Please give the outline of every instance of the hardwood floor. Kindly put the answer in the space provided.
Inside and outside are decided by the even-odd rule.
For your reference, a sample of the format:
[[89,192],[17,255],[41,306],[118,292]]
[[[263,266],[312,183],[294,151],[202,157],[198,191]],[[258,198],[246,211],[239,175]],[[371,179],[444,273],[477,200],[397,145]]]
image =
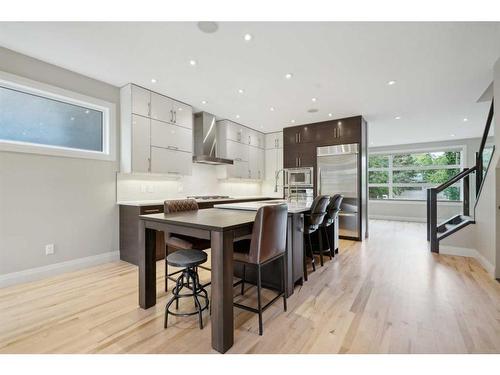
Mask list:
[[[340,256],[318,268],[303,287],[297,287],[293,296],[288,301],[288,312],[284,313],[280,301],[264,312],[264,336],[258,336],[258,320],[255,314],[235,309],[235,344],[228,353],[500,353],[500,285],[472,258],[434,255],[428,252],[424,224],[383,221],[371,221],[370,239],[361,243],[341,240]],[[137,268],[124,262],[114,262],[82,271],[65,274],[41,281],[0,289],[0,353],[211,353],[209,315],[204,315],[205,329],[199,331],[196,318],[170,318],[171,327],[163,330],[163,311],[168,295],[159,287],[157,306],[145,311],[137,306]],[[162,285],[164,262],[158,262],[158,284]],[[252,303],[253,288],[247,292],[247,303]],[[205,280],[209,275],[205,272],[202,276]]]

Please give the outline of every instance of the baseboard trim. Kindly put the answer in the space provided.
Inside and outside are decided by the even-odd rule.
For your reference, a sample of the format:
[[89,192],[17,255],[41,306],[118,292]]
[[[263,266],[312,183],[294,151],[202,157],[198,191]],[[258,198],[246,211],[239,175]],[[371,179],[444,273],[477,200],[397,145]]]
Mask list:
[[87,257],[72,260],[24,270],[7,274],[0,275],[0,287],[4,287],[17,284],[38,280],[48,277],[58,275],[67,272],[74,271],[101,264],[114,261],[119,260],[119,250]]
[[494,276],[495,267],[481,254],[475,249],[459,247],[447,245],[440,245],[440,254],[447,255],[459,256],[470,257],[476,259],[490,275]]

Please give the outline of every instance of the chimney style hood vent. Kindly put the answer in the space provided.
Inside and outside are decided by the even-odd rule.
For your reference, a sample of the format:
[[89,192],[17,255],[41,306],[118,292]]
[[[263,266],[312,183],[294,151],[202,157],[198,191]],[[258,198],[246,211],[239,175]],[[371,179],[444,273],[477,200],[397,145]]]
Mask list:
[[233,160],[218,157],[217,152],[217,134],[216,117],[213,115],[206,112],[199,112],[194,115],[193,134],[194,139],[193,146],[194,153],[192,162],[215,165],[229,165],[233,164]]

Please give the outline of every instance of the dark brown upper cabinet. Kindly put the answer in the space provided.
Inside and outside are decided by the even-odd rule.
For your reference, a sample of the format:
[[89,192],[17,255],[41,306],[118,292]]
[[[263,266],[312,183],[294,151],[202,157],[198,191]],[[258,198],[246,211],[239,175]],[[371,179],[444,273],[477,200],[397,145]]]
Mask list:
[[314,141],[315,137],[314,131],[312,131],[311,127],[307,125],[297,126],[284,129],[284,143],[293,144],[309,143]]
[[359,143],[361,139],[361,116],[331,121],[323,122],[314,125],[315,129],[314,134],[315,138],[314,142],[319,146],[356,143]]
[[313,143],[293,144],[284,144],[284,168],[312,167],[314,167],[316,162],[316,147]]

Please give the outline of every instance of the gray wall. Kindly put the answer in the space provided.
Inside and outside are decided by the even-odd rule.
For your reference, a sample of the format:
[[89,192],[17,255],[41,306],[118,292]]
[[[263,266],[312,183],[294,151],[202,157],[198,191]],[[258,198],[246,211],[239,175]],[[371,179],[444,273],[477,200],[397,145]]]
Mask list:
[[[374,218],[396,220],[426,222],[426,203],[423,201],[420,202],[416,201],[407,202],[395,201],[381,201],[369,200],[369,217]],[[472,167],[475,163],[475,153],[479,148],[481,138],[474,138],[472,139],[459,139],[451,141],[409,144],[401,145],[369,148],[369,152],[390,152],[396,150],[408,150],[445,147],[460,146],[466,145],[466,156],[464,162],[464,167]],[[443,220],[463,211],[461,204],[445,202],[438,205],[438,220]],[[475,180],[470,178],[471,190],[471,209],[473,208],[474,202]],[[488,142],[493,144],[493,139]]]
[[[118,211],[116,205],[116,173],[119,165],[117,161],[104,161],[4,152],[0,151],[0,275],[118,250]],[[0,70],[6,72],[111,102],[116,104],[117,116],[117,125],[119,121],[119,88],[110,85],[0,47]],[[55,255],[45,256],[45,245],[49,243],[55,243]]]

